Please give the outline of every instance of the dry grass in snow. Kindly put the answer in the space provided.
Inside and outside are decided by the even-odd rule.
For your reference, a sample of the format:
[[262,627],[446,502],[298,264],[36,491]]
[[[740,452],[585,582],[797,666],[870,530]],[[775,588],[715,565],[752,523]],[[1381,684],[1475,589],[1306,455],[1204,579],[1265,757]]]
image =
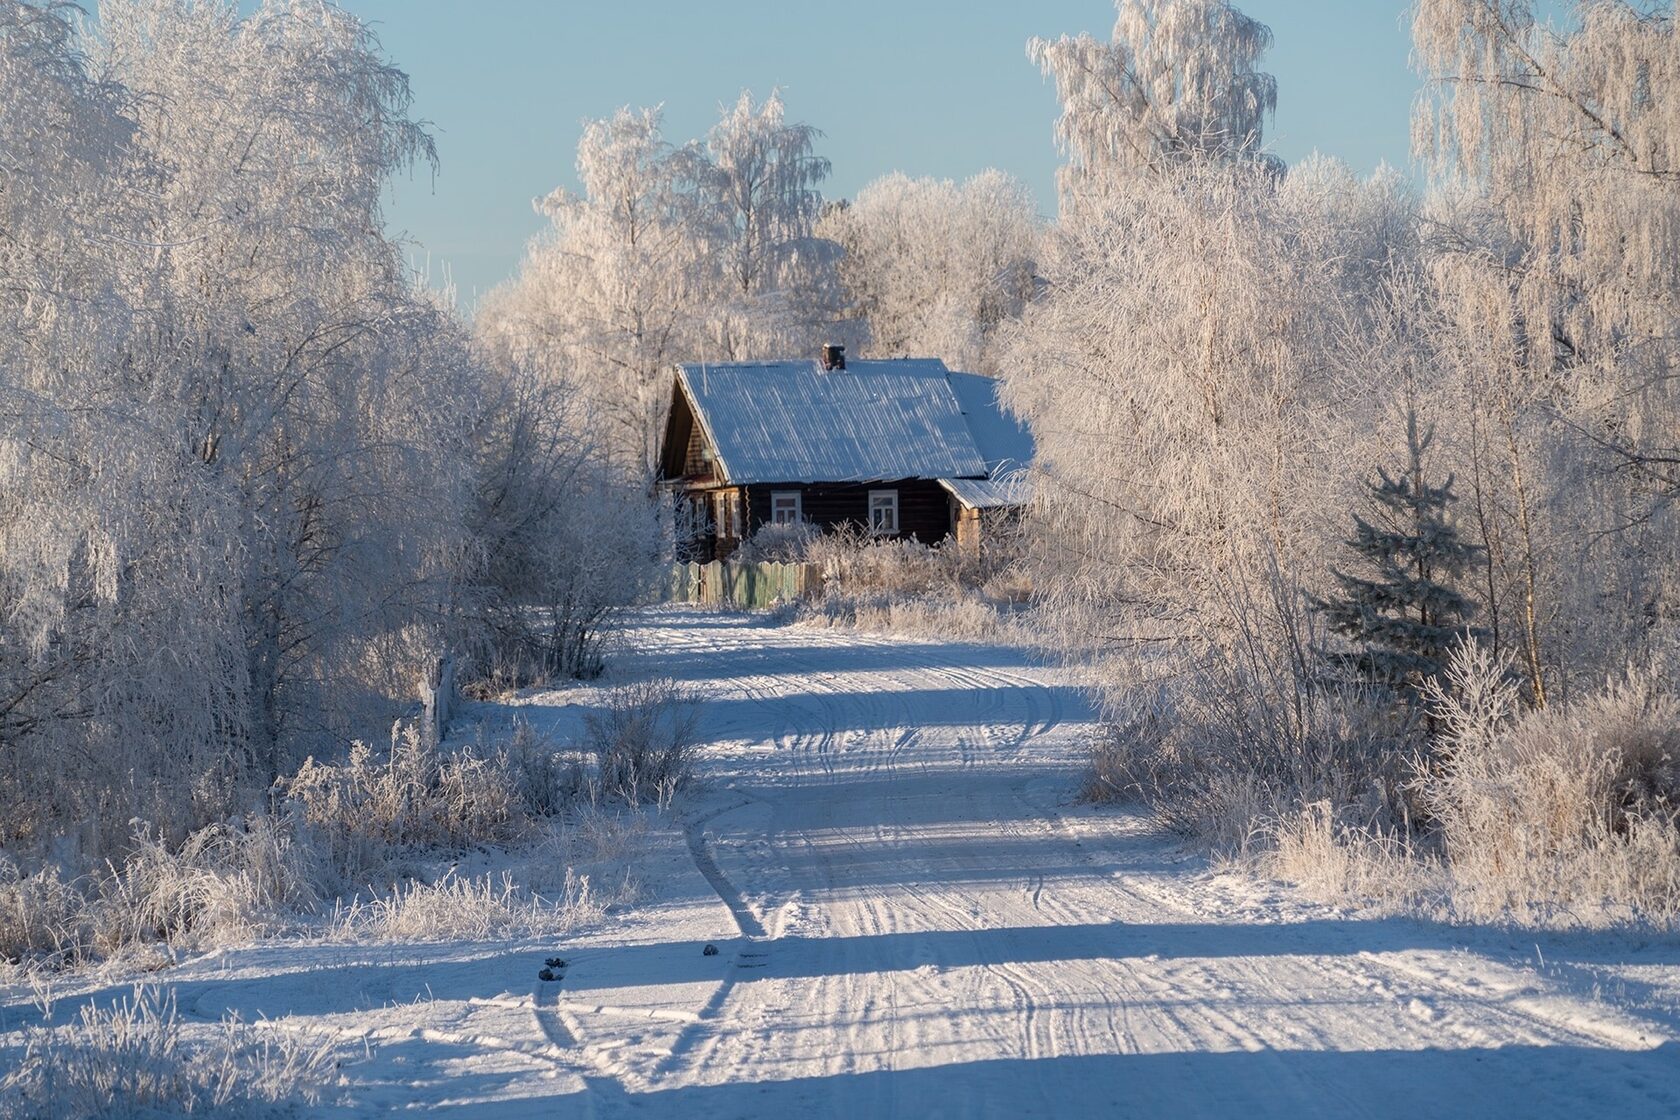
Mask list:
[[131,1118],[202,1114],[230,1117],[295,1116],[298,1105],[317,1106],[338,1078],[334,1043],[231,1018],[220,1022],[209,1039],[188,1041],[173,992],[137,985],[132,994],[105,1006],[83,1004],[76,1018],[62,1025],[54,1022],[50,994],[38,1001],[44,1023],[27,1031],[23,1053],[13,1069],[0,1076],[0,1120]]

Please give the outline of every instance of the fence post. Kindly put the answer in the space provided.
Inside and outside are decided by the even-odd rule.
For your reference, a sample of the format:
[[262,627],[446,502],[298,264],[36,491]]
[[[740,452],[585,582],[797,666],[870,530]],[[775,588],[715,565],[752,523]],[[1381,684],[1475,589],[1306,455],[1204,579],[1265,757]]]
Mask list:
[[455,670],[452,656],[445,655],[431,662],[421,686],[423,711],[422,722],[422,735],[429,746],[436,746],[442,742],[453,714],[455,703]]

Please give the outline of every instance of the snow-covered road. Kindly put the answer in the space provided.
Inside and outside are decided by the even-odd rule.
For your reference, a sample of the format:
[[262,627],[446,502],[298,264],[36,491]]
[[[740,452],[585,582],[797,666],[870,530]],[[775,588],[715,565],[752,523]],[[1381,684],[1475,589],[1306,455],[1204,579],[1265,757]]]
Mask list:
[[[470,1116],[1239,1116],[1680,1116],[1680,946],[1619,936],[1535,936],[1338,916],[1232,874],[1214,874],[1132,814],[1073,804],[1090,709],[1064,676],[1012,650],[829,633],[733,617],[675,612],[650,616],[634,634],[631,672],[673,676],[705,692],[706,782],[648,875],[653,897],[633,915],[566,946],[448,945],[381,949],[254,947],[188,965],[175,974],[183,1005],[208,1018],[230,1008],[372,1040],[372,1054],[350,1068],[358,1112],[413,1105]],[[578,717],[578,692],[533,696],[523,713],[539,725]],[[534,970],[550,948],[569,958],[562,983],[537,982]]]

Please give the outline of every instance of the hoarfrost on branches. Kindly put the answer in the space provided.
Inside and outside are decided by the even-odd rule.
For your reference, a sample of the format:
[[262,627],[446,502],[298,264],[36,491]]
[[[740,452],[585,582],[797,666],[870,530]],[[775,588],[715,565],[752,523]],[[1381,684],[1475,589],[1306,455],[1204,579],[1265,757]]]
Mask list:
[[962,183],[889,175],[865,187],[848,204],[832,207],[818,229],[841,246],[840,277],[853,313],[869,325],[868,353],[876,357],[938,356],[951,368],[991,373],[997,362],[993,336],[1001,325],[1017,317],[1033,292],[1035,262],[1043,229],[1030,193],[1019,181],[993,169]]
[[1055,135],[1069,159],[1059,176],[1065,205],[1082,191],[1109,189],[1117,178],[1152,172],[1191,157],[1259,157],[1264,117],[1276,108],[1276,79],[1256,67],[1273,40],[1270,30],[1223,0],[1116,0],[1117,17],[1109,44],[1086,35],[1030,40],[1027,54],[1056,84],[1062,108]]

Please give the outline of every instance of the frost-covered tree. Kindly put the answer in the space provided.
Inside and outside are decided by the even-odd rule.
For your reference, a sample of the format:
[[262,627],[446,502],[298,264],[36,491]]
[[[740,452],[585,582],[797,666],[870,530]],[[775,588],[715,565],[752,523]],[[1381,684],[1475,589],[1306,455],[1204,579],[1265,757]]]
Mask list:
[[369,643],[440,608],[449,557],[461,547],[458,519],[431,511],[459,509],[459,451],[465,437],[460,403],[473,397],[472,371],[443,311],[414,291],[396,246],[384,236],[381,193],[390,174],[433,155],[429,138],[409,119],[407,78],[383,61],[371,33],[350,15],[329,6],[266,5],[243,19],[231,5],[109,0],[101,8],[95,56],[103,72],[135,92],[136,149],[164,172],[147,215],[156,258],[155,287],[143,330],[123,347],[130,367],[112,386],[143,393],[238,519],[238,578],[251,693],[250,739],[273,774],[288,739],[343,728],[344,677],[354,678]]
[[696,146],[673,147],[662,135],[659,110],[621,110],[610,118],[586,124],[576,161],[583,194],[557,190],[538,205],[553,225],[530,244],[517,277],[491,294],[477,316],[478,335],[500,359],[571,387],[585,398],[591,424],[608,431],[607,451],[629,471],[641,472],[656,454],[661,411],[668,401],[670,366],[700,352],[702,310],[714,289],[712,221],[696,191],[712,170]]
[[780,93],[775,91],[759,106],[745,91],[707,136],[708,163],[700,179],[700,195],[711,225],[709,250],[719,264],[721,285],[708,312],[710,335],[722,358],[770,357],[808,350],[830,328],[839,300],[833,267],[838,254],[833,243],[817,236],[814,228],[825,204],[818,188],[830,171],[830,162],[814,153],[820,131],[808,124],[788,122]]
[[883,357],[918,355],[941,357],[951,367],[991,372],[997,363],[990,342],[1000,324],[1018,315],[1033,291],[1034,265],[1043,229],[1030,193],[1022,184],[999,171],[987,171],[963,183],[890,175],[867,186],[851,202],[831,207],[818,231],[841,245],[840,275],[852,313],[867,322],[870,339],[866,353]]
[[563,386],[515,365],[494,362],[490,366],[476,483],[475,501],[467,519],[475,547],[463,639],[492,683],[512,687],[555,677],[592,675],[600,670],[602,626],[610,612],[641,597],[660,549],[657,518],[642,487],[629,484],[603,447],[578,434],[589,427],[577,414],[588,406]]
[[1406,462],[1403,471],[1392,474],[1379,466],[1376,480],[1369,483],[1368,514],[1353,514],[1354,531],[1346,547],[1362,561],[1363,571],[1333,570],[1337,593],[1312,599],[1332,630],[1349,641],[1354,652],[1329,655],[1365,679],[1392,688],[1418,688],[1442,675],[1454,648],[1465,639],[1475,606],[1460,589],[1480,550],[1461,539],[1451,513],[1456,500],[1451,476],[1436,482],[1425,462],[1435,432],[1421,430],[1415,409],[1406,410]]
[[1276,107],[1276,83],[1272,76],[1258,69],[1260,58],[1272,43],[1271,31],[1224,0],[1116,0],[1117,18],[1108,44],[1086,35],[1029,41],[1028,56],[1056,82],[1061,108],[1055,135],[1069,158],[1059,176],[1065,205],[1084,191],[1102,193],[1123,177],[1157,171],[1190,158],[1260,158],[1264,117]]
[[[408,85],[361,23],[331,5],[267,3],[244,16],[231,4],[166,0],[108,0],[83,29],[59,5],[0,0],[0,601],[0,845],[40,844],[73,823],[92,855],[124,840],[135,818],[171,833],[241,810],[256,787],[308,750],[366,730],[406,706],[423,661],[446,648],[476,651],[512,600],[550,604],[612,597],[560,526],[629,519],[594,493],[589,472],[564,473],[582,451],[517,437],[521,407],[477,358],[453,313],[414,285],[383,225],[380,197],[391,174],[431,155],[430,139],[409,117]],[[639,551],[617,553],[612,580],[635,568]],[[555,589],[595,580],[584,594]]]
[[[1539,705],[1571,670],[1614,661],[1670,625],[1672,594],[1656,576],[1675,547],[1675,432],[1680,416],[1674,376],[1680,361],[1680,282],[1672,265],[1680,245],[1680,75],[1672,4],[1626,0],[1581,0],[1564,25],[1546,25],[1528,0],[1425,0],[1414,12],[1415,53],[1428,84],[1418,117],[1417,147],[1432,163],[1438,186],[1432,268],[1446,325],[1443,351],[1471,392],[1491,530],[1490,549],[1512,588],[1508,629],[1527,672],[1530,698]],[[1657,623],[1642,634],[1637,617]]]
[[1241,609],[1231,599],[1253,582],[1322,568],[1325,545],[1337,531],[1324,520],[1345,487],[1349,453],[1368,426],[1381,371],[1407,359],[1402,350],[1381,348],[1384,282],[1394,265],[1393,230],[1404,229],[1410,198],[1392,172],[1361,183],[1342,167],[1316,161],[1278,180],[1265,168],[1191,162],[1157,178],[1149,191],[1126,192],[1051,237],[1040,268],[1048,288],[1007,335],[1005,397],[1031,423],[1038,445],[1036,505],[1048,601],[1078,633],[1155,647],[1178,643],[1191,650],[1231,638]]

